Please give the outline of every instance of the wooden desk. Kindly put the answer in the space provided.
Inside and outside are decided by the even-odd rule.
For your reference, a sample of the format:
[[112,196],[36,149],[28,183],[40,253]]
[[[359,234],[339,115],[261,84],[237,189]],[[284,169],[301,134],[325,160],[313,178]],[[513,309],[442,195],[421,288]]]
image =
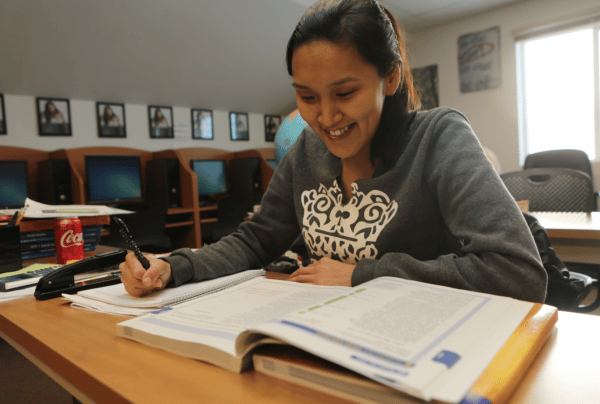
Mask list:
[[581,212],[531,212],[539,221],[542,226],[547,230],[550,240],[551,245],[562,260],[566,262],[573,262],[595,264],[600,264],[600,212],[593,212],[589,213]]
[[[60,299],[37,301],[33,296],[0,303],[0,336],[82,402],[133,403],[200,402],[213,403],[341,403],[345,401],[251,371],[238,374],[198,361],[176,355],[116,336],[115,325],[127,318],[74,309]],[[558,402],[596,403],[600,394],[597,377],[600,372],[600,350],[596,347],[600,333],[600,317],[560,311],[556,329],[536,359],[512,398],[510,403],[523,403],[544,404]]]

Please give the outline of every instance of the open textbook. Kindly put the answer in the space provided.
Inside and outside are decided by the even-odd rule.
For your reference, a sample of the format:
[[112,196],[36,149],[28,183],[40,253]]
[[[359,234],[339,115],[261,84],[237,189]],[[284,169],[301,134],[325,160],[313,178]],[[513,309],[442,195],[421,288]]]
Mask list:
[[265,344],[289,345],[353,371],[379,383],[423,400],[434,400],[451,403],[460,402],[484,371],[498,352],[536,305],[514,299],[389,277],[381,277],[352,288],[316,286],[262,278],[257,278],[219,292],[117,324],[117,335],[238,372],[252,366],[252,353],[255,347],[268,348]]
[[[342,367],[291,346],[263,345],[253,353],[253,364],[256,371],[296,384],[356,402],[372,404],[395,403],[422,403],[423,401],[407,395],[397,390],[374,381]],[[463,399],[460,404],[479,403],[503,404],[507,403],[524,376],[539,351],[551,334],[558,317],[556,308],[548,305],[536,304],[496,355]]]

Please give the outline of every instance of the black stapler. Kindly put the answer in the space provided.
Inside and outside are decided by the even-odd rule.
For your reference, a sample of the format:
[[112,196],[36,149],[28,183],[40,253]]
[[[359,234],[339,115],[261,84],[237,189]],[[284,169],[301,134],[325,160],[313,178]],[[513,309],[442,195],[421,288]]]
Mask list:
[[[35,290],[34,295],[38,300],[45,300],[61,296],[64,293],[73,294],[81,290],[110,285],[120,282],[120,273],[117,266],[126,259],[127,250],[118,250],[96,255],[71,264],[65,265],[43,276],[38,282]],[[76,280],[77,276],[89,272],[100,272],[97,276],[81,280],[81,281]],[[102,270],[112,268],[112,271],[102,272]]]

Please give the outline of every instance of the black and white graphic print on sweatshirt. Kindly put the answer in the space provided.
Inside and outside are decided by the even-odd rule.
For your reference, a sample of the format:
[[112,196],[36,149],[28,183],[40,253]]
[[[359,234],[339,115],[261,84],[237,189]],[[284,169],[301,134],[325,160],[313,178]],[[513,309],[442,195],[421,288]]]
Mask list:
[[360,191],[356,183],[352,184],[352,198],[347,204],[343,204],[343,196],[337,182],[334,180],[332,187],[327,189],[322,183],[317,190],[307,190],[302,193],[302,203],[304,210],[302,233],[305,243],[311,253],[313,263],[321,258],[326,257],[350,264],[355,264],[364,258],[375,259],[378,253],[375,243],[382,230],[391,220],[397,212],[398,204],[381,191],[373,190],[366,194]]

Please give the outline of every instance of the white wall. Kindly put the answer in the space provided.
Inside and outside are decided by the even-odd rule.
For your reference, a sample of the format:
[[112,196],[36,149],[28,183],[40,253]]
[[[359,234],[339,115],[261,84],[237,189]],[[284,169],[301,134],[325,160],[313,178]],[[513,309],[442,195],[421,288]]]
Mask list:
[[92,146],[107,146],[126,147],[151,151],[196,147],[216,148],[231,151],[274,147],[274,142],[265,142],[264,115],[249,113],[249,141],[230,141],[229,111],[213,110],[214,140],[191,139],[191,107],[173,106],[174,139],[151,139],[149,135],[148,112],[147,105],[125,104],[126,130],[127,138],[99,138],[96,120],[96,101],[70,99],[72,136],[39,136],[36,115],[35,97],[18,95],[4,94],[7,134],[0,136],[0,145],[24,147],[47,151]]
[[[517,95],[515,48],[513,32],[583,16],[600,13],[600,3],[596,1],[582,0],[527,0],[518,3],[422,32],[410,34],[407,38],[411,68],[438,64],[438,69],[440,105],[453,107],[465,114],[482,144],[490,149],[497,155],[503,172],[520,170],[519,159]],[[495,26],[500,26],[501,77],[502,83],[499,88],[467,93],[460,93],[458,65],[458,38],[462,35],[487,29]],[[556,62],[564,65],[564,76],[556,78],[554,85],[569,84],[560,81],[568,80],[569,74],[576,74],[576,67],[569,65],[569,61],[561,59],[561,50],[556,49]],[[600,188],[600,161],[594,165],[595,190]]]

